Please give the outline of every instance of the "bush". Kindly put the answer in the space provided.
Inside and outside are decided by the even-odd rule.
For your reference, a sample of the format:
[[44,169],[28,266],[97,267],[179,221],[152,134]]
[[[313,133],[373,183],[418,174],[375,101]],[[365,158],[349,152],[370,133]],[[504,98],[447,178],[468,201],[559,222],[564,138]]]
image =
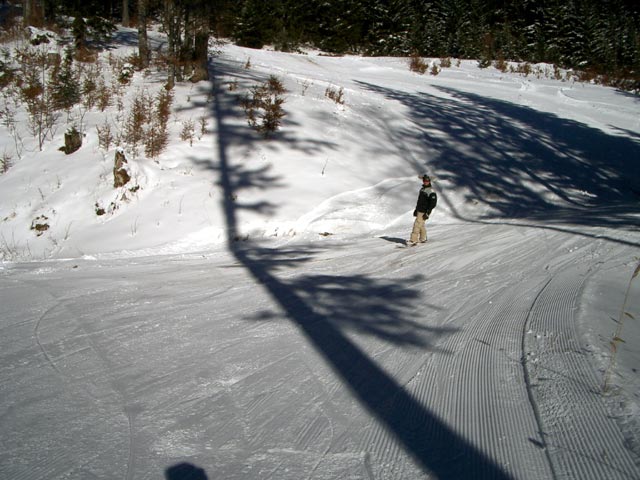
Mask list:
[[423,74],[427,71],[428,66],[425,60],[416,54],[413,54],[410,58],[409,63],[409,67],[411,71]]
[[240,101],[250,126],[254,128],[266,137],[278,130],[281,125],[282,118],[286,115],[282,107],[285,100],[280,96],[287,92],[281,81],[272,75],[265,83],[252,87],[250,96],[248,95],[243,96]]
[[139,92],[133,100],[127,121],[126,121],[124,133],[125,141],[130,148],[134,150],[142,141],[145,135],[144,126],[149,121],[150,117],[149,105],[151,101],[147,93],[145,92]]
[[147,135],[145,143],[145,154],[152,158],[159,156],[162,152],[167,147],[169,139],[168,131],[167,127],[171,111],[171,107],[173,100],[173,92],[169,89],[163,88],[158,93],[156,97],[156,103],[150,124],[147,131]]
[[118,80],[121,84],[126,85],[130,83],[134,75],[135,71],[135,67],[130,63],[125,63],[120,71],[118,75]]
[[30,229],[36,232],[36,236],[40,236],[46,231],[50,228],[48,222],[49,218],[44,215],[40,215],[33,220]]
[[493,62],[494,67],[498,70],[504,73],[507,72],[508,68],[508,64],[504,58],[500,57]]
[[8,154],[5,152],[1,158],[0,156],[0,173],[6,173],[11,167],[13,162],[12,161],[12,157]]
[[183,122],[182,129],[180,135],[180,139],[183,141],[189,141],[191,147],[193,145],[193,141],[195,137],[195,123],[190,119]]
[[267,98],[263,107],[264,111],[262,119],[262,123],[258,126],[258,131],[264,135],[265,137],[279,129],[281,125],[281,119],[286,115],[281,105],[284,103],[284,99],[276,95]]
[[479,59],[478,62],[478,67],[482,69],[489,68],[487,67],[491,66],[491,59],[486,57]]
[[53,101],[56,108],[67,110],[71,108],[80,101],[81,95],[81,87],[77,72],[73,69],[73,56],[71,50],[67,50],[64,59],[61,64],[56,64],[51,71],[50,78],[50,85]]
[[159,91],[156,99],[157,103],[155,114],[160,124],[165,127],[168,123],[169,118],[171,111],[171,107],[173,100],[173,92],[169,89],[163,89]]
[[111,145],[114,141],[114,137],[111,131],[111,126],[106,119],[105,122],[102,126],[96,126],[98,137],[99,143],[99,147],[105,150],[109,150]]
[[344,100],[343,96],[344,94],[342,86],[340,89],[334,89],[336,88],[329,86],[325,91],[325,96],[330,99],[334,101],[337,104],[344,104]]

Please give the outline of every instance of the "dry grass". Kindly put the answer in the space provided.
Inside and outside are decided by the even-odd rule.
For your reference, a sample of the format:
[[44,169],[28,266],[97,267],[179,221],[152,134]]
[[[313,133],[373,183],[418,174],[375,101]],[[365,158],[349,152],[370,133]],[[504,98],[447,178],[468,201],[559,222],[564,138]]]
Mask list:
[[627,305],[633,281],[640,273],[640,263],[638,263],[628,282],[623,302],[618,319],[618,326],[610,343],[611,349],[611,355],[608,367],[605,373],[602,389],[606,393],[610,387],[611,377],[615,368],[619,343],[620,344],[625,342],[622,337],[622,331],[625,319],[628,318],[635,320],[635,318],[631,313],[627,312]]

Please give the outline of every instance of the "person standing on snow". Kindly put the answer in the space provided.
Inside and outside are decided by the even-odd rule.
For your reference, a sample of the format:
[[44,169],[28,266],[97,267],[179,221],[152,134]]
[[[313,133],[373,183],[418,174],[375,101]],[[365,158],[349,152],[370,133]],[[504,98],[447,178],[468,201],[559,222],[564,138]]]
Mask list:
[[418,242],[423,243],[427,241],[427,236],[425,223],[437,203],[437,193],[432,189],[430,177],[425,174],[422,177],[423,184],[419,192],[419,194],[416,207],[413,213],[415,220],[409,242],[409,246],[415,246]]

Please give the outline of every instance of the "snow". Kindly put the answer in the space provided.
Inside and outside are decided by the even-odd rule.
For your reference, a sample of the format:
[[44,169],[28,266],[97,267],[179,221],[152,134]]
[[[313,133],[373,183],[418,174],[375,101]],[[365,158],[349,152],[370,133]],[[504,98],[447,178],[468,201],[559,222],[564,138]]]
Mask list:
[[[117,145],[101,150],[95,126],[120,118],[115,104],[103,113],[94,108],[84,116],[83,147],[69,156],[60,151],[65,123],[41,152],[23,124],[21,158],[12,133],[1,126],[0,148],[14,160],[0,181],[0,478],[186,478],[187,471],[209,479],[640,478],[639,279],[632,280],[624,311],[625,293],[639,260],[640,103],[637,97],[599,86],[478,68],[477,62],[463,61],[434,75],[411,73],[406,59],[339,57],[245,49],[227,44],[211,62],[212,82],[175,87],[169,148],[155,160],[125,150],[133,185],[114,190],[112,168]],[[268,141],[248,127],[237,98],[274,74],[287,88],[282,129]],[[410,249],[402,245],[410,233],[421,173],[430,173],[440,202],[427,224],[429,243]],[[152,97],[162,88],[162,74],[136,72],[122,102],[146,89]],[[179,139],[183,123],[206,117],[206,130],[191,143]],[[609,387],[602,391],[620,319],[624,319]],[[343,89],[344,105],[325,97],[327,89]],[[44,215],[50,227],[38,236],[31,226]],[[124,58],[135,50],[123,44],[110,52]]]

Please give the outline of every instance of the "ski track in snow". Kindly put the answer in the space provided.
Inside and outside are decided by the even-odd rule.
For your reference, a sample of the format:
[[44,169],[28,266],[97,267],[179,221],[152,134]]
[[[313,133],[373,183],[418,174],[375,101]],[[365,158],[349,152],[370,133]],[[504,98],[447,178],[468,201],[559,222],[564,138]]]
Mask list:
[[570,267],[553,277],[541,292],[531,311],[525,341],[526,349],[526,365],[536,409],[539,413],[544,440],[553,469],[555,478],[592,478],[625,479],[640,478],[640,469],[625,446],[625,440],[616,425],[609,420],[600,390],[602,382],[596,375],[594,369],[581,345],[576,327],[576,315],[583,282],[591,273]]
[[[376,238],[365,240],[365,252],[334,243],[315,250],[310,262],[290,244],[294,261],[276,275],[294,285],[301,277],[360,274],[388,282],[428,261],[432,268],[412,285],[422,296],[417,323],[423,327],[446,328],[424,349],[393,346],[383,339],[344,332],[406,391],[388,405],[389,412],[401,412],[418,430],[394,431],[368,415],[349,396],[287,320],[281,317],[242,269],[230,268],[226,255],[212,254],[205,269],[196,259],[150,258],[116,262],[83,262],[76,270],[62,264],[34,275],[28,267],[4,273],[0,280],[18,281],[29,287],[33,301],[44,306],[31,327],[39,351],[55,376],[47,382],[75,391],[84,390],[87,405],[96,404],[125,419],[123,431],[107,426],[105,438],[124,437],[129,445],[121,462],[124,478],[146,478],[154,456],[190,455],[206,466],[206,452],[214,453],[216,467],[207,468],[225,478],[434,478],[415,461],[422,456],[446,478],[465,478],[470,474],[466,448],[475,448],[486,460],[474,465],[474,478],[495,478],[495,464],[507,478],[633,478],[639,473],[614,422],[607,417],[590,360],[581,352],[574,315],[592,264],[588,259],[598,257],[598,246],[567,233],[546,233],[530,228],[515,236],[514,227],[464,224],[430,228],[437,240],[408,250],[397,250],[391,242]],[[72,465],[65,469],[57,462],[20,478],[76,476],[86,467],[63,456]],[[210,273],[220,271],[235,288],[210,289]],[[440,421],[472,446],[448,445]],[[91,457],[97,465],[110,465],[114,450]],[[227,307],[241,305],[245,320],[225,313]],[[425,450],[408,453],[404,446],[408,439]],[[465,256],[451,256],[448,251],[464,246]],[[505,276],[504,260],[518,267]],[[153,279],[151,289],[141,283],[144,276]],[[21,328],[28,325],[19,321],[4,329]],[[556,255],[542,255],[552,244]],[[174,302],[164,295],[174,289]],[[214,315],[216,303],[226,307]],[[460,289],[469,291],[460,303]]]

